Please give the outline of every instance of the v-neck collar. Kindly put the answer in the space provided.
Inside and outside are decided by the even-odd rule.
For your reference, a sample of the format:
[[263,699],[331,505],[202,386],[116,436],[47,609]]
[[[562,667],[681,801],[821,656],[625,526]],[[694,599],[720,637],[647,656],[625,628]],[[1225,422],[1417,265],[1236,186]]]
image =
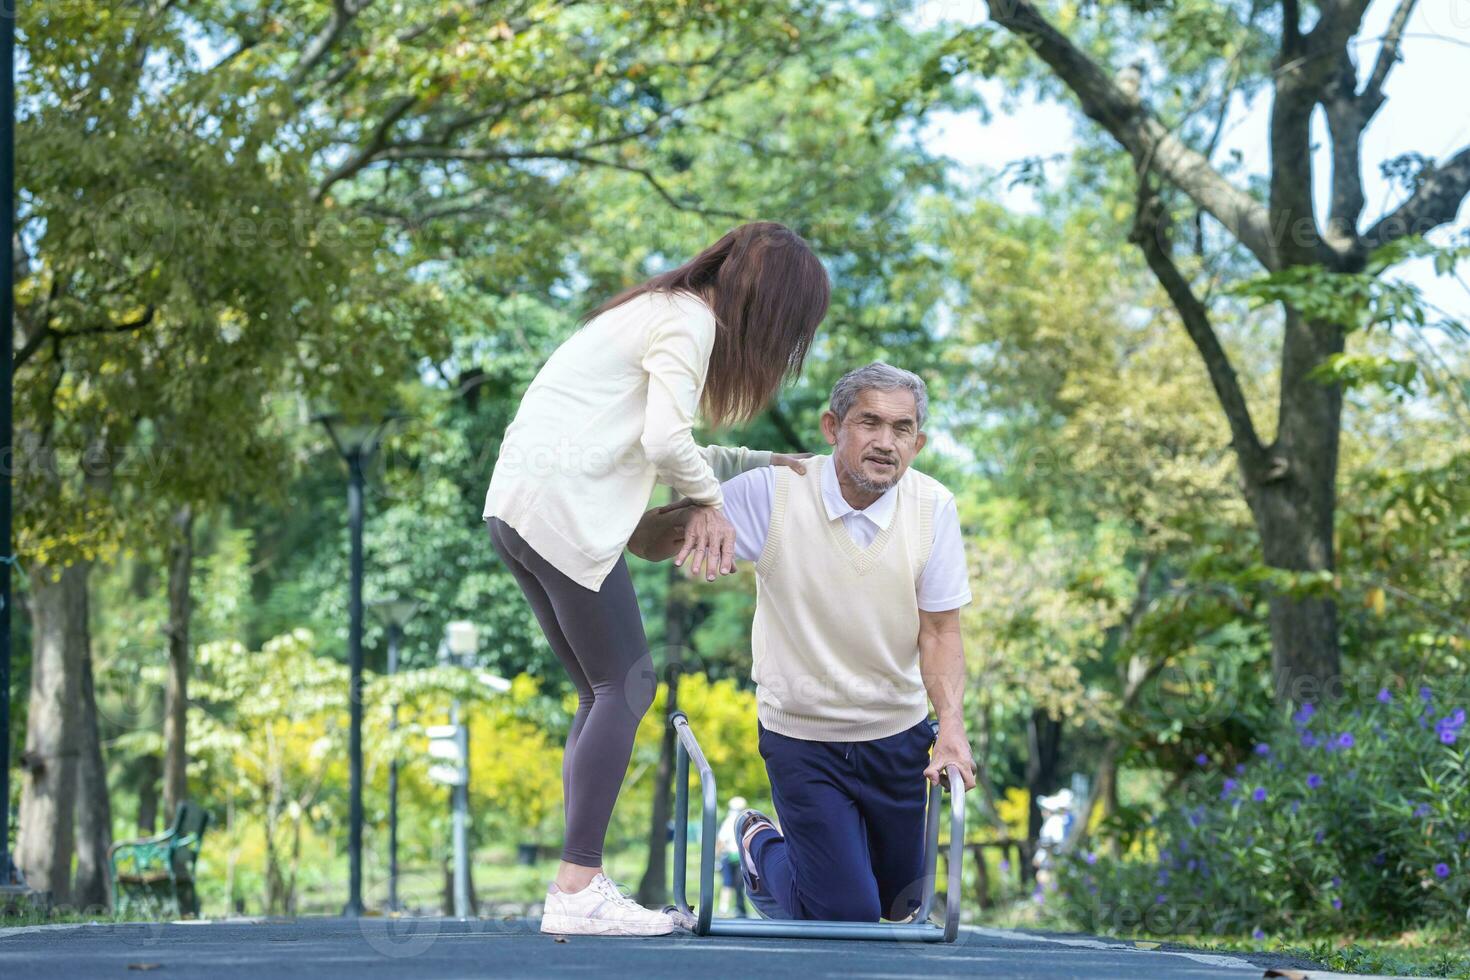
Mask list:
[[[835,473],[835,463],[831,456],[826,456],[821,476],[821,495],[828,518],[827,527],[839,547],[852,563],[859,574],[865,574],[873,568],[886,547],[893,529],[898,484],[889,489],[872,505],[862,511],[852,508],[841,495]],[[841,519],[847,512],[865,515],[881,528],[865,549],[855,543]],[[839,502],[842,509],[836,509]],[[885,505],[876,511],[880,504]]]
[[821,489],[824,506],[829,521],[835,521],[850,513],[863,517],[884,531],[891,525],[896,505],[897,483],[866,508],[859,510],[848,503],[843,495],[835,470],[835,459],[828,455],[821,476]]

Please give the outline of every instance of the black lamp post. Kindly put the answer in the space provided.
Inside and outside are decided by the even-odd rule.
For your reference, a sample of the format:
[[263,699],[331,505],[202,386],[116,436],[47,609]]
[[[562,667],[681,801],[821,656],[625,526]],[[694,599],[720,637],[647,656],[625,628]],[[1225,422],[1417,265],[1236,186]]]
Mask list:
[[[387,675],[392,676],[398,671],[399,647],[405,625],[418,610],[420,603],[413,599],[399,597],[375,601],[373,608],[387,628]],[[398,896],[397,825],[398,761],[395,751],[390,761],[388,787],[389,842],[388,883],[388,909],[395,912],[400,910]],[[398,726],[397,715],[398,706],[396,700],[391,709],[390,732],[396,732]]]
[[389,418],[367,419],[348,417],[338,413],[317,413],[312,419],[321,422],[349,469],[348,506],[351,544],[349,599],[349,704],[350,718],[349,741],[349,895],[343,914],[351,918],[363,915],[361,861],[363,817],[362,794],[362,708],[363,548],[362,544],[364,469]]

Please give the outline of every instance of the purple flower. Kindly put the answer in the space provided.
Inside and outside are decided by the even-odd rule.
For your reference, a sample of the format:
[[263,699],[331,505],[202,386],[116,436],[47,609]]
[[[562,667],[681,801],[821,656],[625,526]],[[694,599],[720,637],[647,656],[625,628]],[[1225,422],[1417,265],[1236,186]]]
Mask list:
[[1267,798],[1267,790],[1263,787],[1257,787],[1252,794],[1252,798],[1256,803],[1264,802]]
[[1323,842],[1325,838],[1325,832],[1319,828],[1314,835],[1314,841],[1319,844]]
[[1261,940],[1265,938],[1265,932],[1259,927],[1257,927],[1253,930],[1252,935],[1253,939],[1257,940]]
[[1097,860],[1097,856],[1095,852],[1089,851],[1083,856],[1088,865],[1094,865]]
[[1309,703],[1304,703],[1292,718],[1297,725],[1306,725],[1314,715],[1315,711],[1313,704]]
[[1393,699],[1393,694],[1385,687],[1380,689],[1377,695],[1377,700],[1379,703],[1386,704],[1391,703]]
[[1380,851],[1375,854],[1371,860],[1371,863],[1375,866],[1383,866],[1386,862],[1386,852]]
[[1336,739],[1338,747],[1345,749],[1351,748],[1356,744],[1353,735],[1349,732],[1343,732]]
[[1322,785],[1323,781],[1319,774],[1315,773],[1309,773],[1306,780],[1308,788],[1313,789],[1317,789]]
[[1331,880],[1331,886],[1335,888],[1341,886],[1341,880],[1339,876],[1333,876]]
[[1166,902],[1166,897],[1162,894],[1156,895],[1155,903],[1159,905],[1164,905]]
[[1434,867],[1434,872],[1437,877],[1441,879],[1449,878],[1451,871],[1449,865],[1444,862],[1439,862]]
[[1426,686],[1421,686],[1419,690],[1419,694],[1421,698],[1426,704],[1432,702],[1433,698],[1433,693],[1430,687]]
[[1309,749],[1318,746],[1318,741],[1314,734],[1309,731],[1304,731],[1301,736],[1301,746]]
[[1209,757],[1205,753],[1201,752],[1194,758],[1197,764],[1202,767],[1208,765],[1209,761]]
[[1237,781],[1231,778],[1226,778],[1223,785],[1220,796],[1221,799],[1227,799],[1237,786]]
[[1449,745],[1457,742],[1458,731],[1465,723],[1465,709],[1459,709],[1452,715],[1448,715],[1440,719],[1435,726],[1436,733],[1441,743]]
[[1430,806],[1426,803],[1422,803],[1417,806],[1413,812],[1413,816],[1417,818],[1424,818],[1429,816],[1431,812]]
[[1256,755],[1265,756],[1270,754],[1271,750],[1269,744],[1265,743],[1257,743],[1254,749]]
[[1234,770],[1237,775],[1243,775],[1247,769],[1243,763],[1237,763]]
[[1332,905],[1335,910],[1341,910],[1343,904],[1341,898],[1333,898],[1331,902]]

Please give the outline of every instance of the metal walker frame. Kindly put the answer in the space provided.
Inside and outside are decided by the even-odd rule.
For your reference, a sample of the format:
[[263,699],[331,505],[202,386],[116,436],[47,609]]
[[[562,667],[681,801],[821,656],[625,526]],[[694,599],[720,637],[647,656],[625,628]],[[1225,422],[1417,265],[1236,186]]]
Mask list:
[[[718,806],[716,779],[682,711],[674,711],[669,718],[677,737],[673,886],[675,906],[695,919],[694,934],[702,936],[725,936],[933,942],[953,943],[958,932],[964,838],[964,785],[957,766],[946,766],[950,796],[950,834],[947,874],[947,894],[943,926],[927,921],[935,898],[943,787],[935,784],[929,791],[926,815],[923,898],[914,921],[901,923],[721,918],[713,918]],[[699,772],[703,800],[698,912],[690,908],[686,898],[690,759]]]

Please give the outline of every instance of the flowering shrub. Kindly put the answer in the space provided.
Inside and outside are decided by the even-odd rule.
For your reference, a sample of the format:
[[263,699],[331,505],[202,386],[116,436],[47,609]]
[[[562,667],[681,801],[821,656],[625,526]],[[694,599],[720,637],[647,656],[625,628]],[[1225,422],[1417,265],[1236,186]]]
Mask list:
[[1070,912],[1097,931],[1214,934],[1301,934],[1348,929],[1377,932],[1436,923],[1465,925],[1470,889],[1470,738],[1465,709],[1428,688],[1405,694],[1384,689],[1368,705],[1300,709],[1272,740],[1258,744],[1249,761],[1224,770],[1203,754],[1175,798],[1177,805],[1148,824],[1146,846],[1132,851],[1151,856],[1111,859],[1087,850],[1067,856],[1058,886]]

